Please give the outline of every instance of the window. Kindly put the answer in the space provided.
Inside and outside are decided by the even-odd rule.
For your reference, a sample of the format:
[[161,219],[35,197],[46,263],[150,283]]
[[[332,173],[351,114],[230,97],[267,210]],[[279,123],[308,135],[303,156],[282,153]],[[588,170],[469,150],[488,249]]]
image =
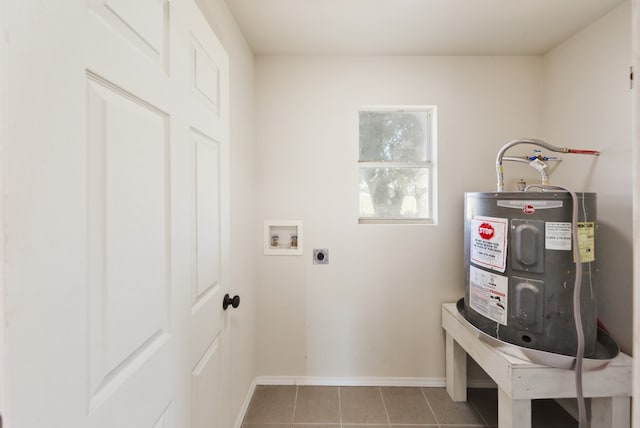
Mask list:
[[416,107],[394,107],[375,109],[364,109],[359,112],[359,223],[434,223],[434,162],[435,140],[435,107],[431,106]]

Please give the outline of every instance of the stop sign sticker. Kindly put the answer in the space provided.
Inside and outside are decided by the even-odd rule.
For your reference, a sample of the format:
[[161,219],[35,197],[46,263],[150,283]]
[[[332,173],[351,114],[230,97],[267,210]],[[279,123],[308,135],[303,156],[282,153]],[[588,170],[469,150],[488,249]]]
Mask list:
[[504,272],[506,268],[507,238],[508,219],[484,216],[475,216],[471,221],[469,232],[470,261],[477,266],[488,268],[495,271]]
[[481,223],[478,229],[478,232],[481,238],[485,240],[489,240],[494,236],[495,232],[495,231],[493,227],[490,223],[483,222],[485,223]]

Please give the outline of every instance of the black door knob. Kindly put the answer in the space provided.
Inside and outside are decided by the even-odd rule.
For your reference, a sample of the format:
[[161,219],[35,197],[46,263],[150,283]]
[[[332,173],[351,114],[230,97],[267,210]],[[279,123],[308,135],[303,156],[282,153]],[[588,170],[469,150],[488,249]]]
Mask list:
[[237,295],[233,297],[231,297],[228,293],[224,296],[222,305],[223,309],[224,310],[228,310],[227,309],[230,304],[234,309],[238,307],[240,303],[240,297]]

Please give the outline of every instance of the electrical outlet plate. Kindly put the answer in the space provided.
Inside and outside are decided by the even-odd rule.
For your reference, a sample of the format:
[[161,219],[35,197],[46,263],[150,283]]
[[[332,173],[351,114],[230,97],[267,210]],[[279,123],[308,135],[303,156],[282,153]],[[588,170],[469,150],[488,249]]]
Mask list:
[[313,249],[313,264],[328,264],[329,262],[329,253],[328,249]]

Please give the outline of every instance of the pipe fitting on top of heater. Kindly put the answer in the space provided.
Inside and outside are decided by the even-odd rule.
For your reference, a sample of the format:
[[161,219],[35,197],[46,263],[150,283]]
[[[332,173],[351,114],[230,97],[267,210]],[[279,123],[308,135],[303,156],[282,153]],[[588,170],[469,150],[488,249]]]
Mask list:
[[[525,156],[523,157],[514,157],[507,156],[503,157],[504,162],[505,161],[517,162],[526,164],[533,167],[534,162],[538,162],[542,164],[545,168],[547,166],[540,160],[532,160]],[[535,169],[540,173],[541,177],[541,183],[543,187],[549,184],[549,179],[547,174],[544,168],[538,168],[536,164]]]
[[496,171],[498,180],[497,185],[497,192],[504,192],[504,184],[503,167],[502,165],[505,152],[512,147],[521,144],[532,144],[546,149],[553,152],[575,154],[586,154],[598,156],[600,153],[594,150],[574,149],[563,147],[558,147],[538,139],[525,139],[524,138],[510,141],[502,147],[498,153],[496,160]]

